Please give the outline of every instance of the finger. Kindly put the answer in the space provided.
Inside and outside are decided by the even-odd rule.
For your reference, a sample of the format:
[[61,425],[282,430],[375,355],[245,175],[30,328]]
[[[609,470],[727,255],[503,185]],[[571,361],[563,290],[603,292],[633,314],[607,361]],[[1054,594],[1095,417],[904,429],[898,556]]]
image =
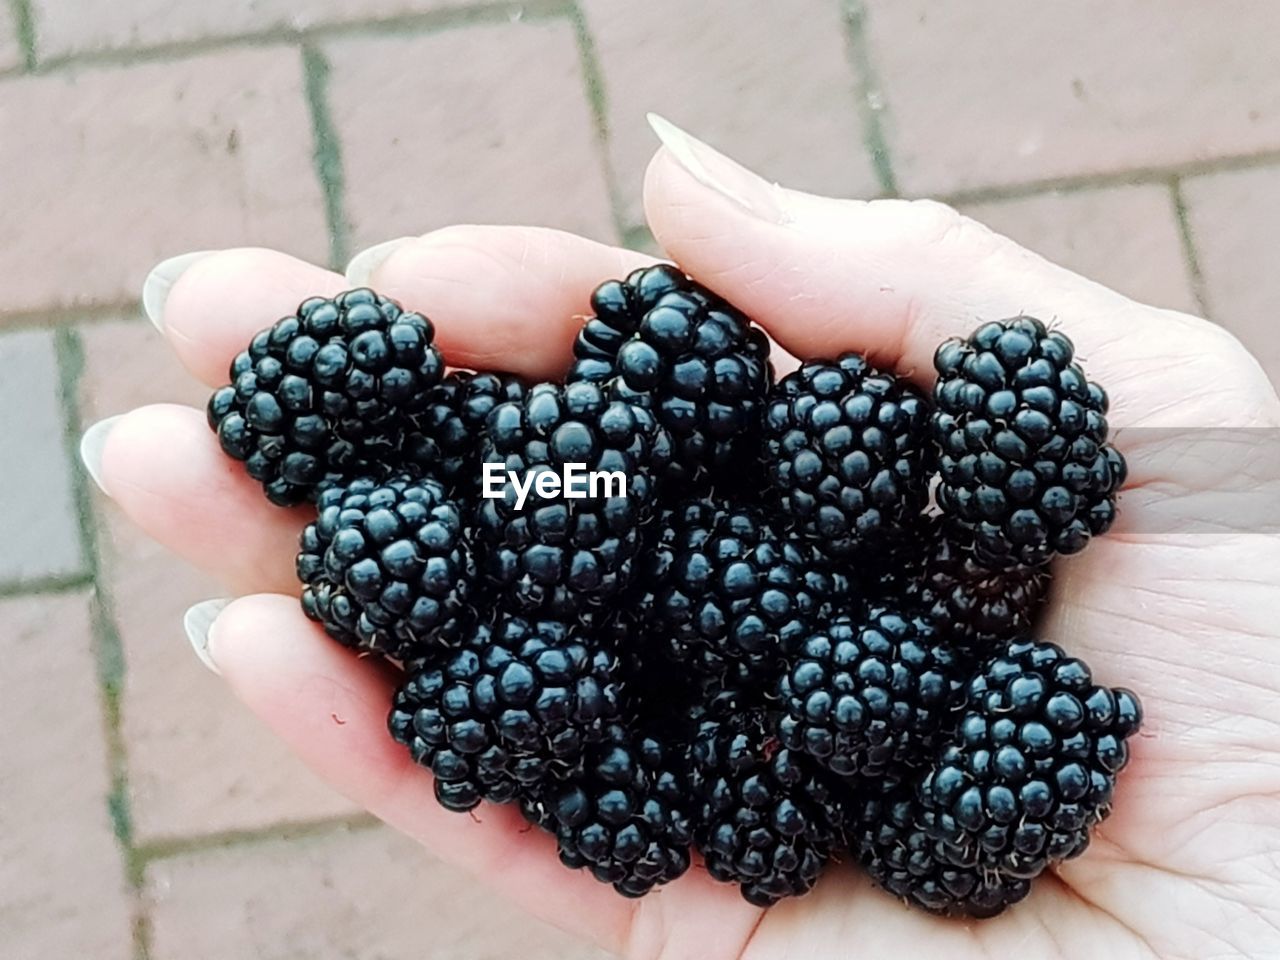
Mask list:
[[181,363],[195,376],[212,387],[227,383],[229,363],[249,342],[254,335],[283,316],[292,314],[303,300],[313,296],[333,296],[348,287],[341,275],[271,249],[245,248],[213,252],[193,262],[175,280],[164,302],[160,324]]
[[[237,696],[327,782],[384,821],[412,837],[443,859],[464,867],[532,913],[613,950],[655,954],[668,935],[689,936],[693,944],[750,930],[755,912],[741,904],[732,888],[714,887],[705,875],[691,875],[639,902],[625,900],[581,871],[569,871],[559,864],[551,837],[529,827],[512,807],[482,805],[469,817],[446,811],[435,802],[430,774],[412,762],[404,748],[390,739],[385,725],[394,683],[386,671],[371,660],[357,658],[330,641],[287,598],[254,595],[235,602],[218,615],[209,636],[209,654]],[[667,898],[679,899],[682,914],[695,914],[699,924],[683,931],[664,916]]]
[[134,410],[114,423],[106,438],[102,456],[102,485],[127,516],[151,537],[240,592],[274,591],[295,595],[299,588],[293,570],[299,532],[309,517],[303,508],[284,510],[265,501],[260,485],[246,474],[241,465],[224,456],[201,411],[177,405],[155,405]]
[[653,160],[646,175],[645,206],[651,229],[665,250],[686,270],[756,318],[787,348],[801,357],[823,356],[854,348],[927,384],[933,381],[933,351],[946,337],[967,335],[981,322],[1029,313],[1058,325],[1075,341],[1089,373],[1112,393],[1115,423],[1184,426],[1242,422],[1265,397],[1274,408],[1275,396],[1257,362],[1225,331],[1194,317],[1143,306],[1051,263],[943,205],[927,201],[841,201],[812,196],[769,184],[709,147],[662,125],[665,147]]
[[632,251],[600,244],[572,234],[544,228],[492,226],[456,226],[403,241],[368,273],[367,285],[434,320],[438,344],[449,364],[471,368],[505,370],[540,379],[560,379],[569,365],[573,340],[590,308],[590,294],[602,281],[623,277],[632,270],[655,261]]

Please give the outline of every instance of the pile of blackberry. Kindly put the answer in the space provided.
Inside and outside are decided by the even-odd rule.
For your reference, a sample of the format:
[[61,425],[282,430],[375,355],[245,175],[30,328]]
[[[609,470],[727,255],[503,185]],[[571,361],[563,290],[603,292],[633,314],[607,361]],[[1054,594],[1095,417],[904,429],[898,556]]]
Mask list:
[[221,445],[279,505],[313,504],[296,562],[304,612],[338,642],[401,670],[388,721],[390,733],[432,775],[439,804],[465,813],[483,802],[511,804],[553,839],[562,862],[636,897],[698,868],[760,907],[809,891],[831,861],[855,861],[889,894],[934,913],[989,917],[1028,895],[1037,875],[1086,849],[1092,828],[1108,815],[1142,710],[1133,692],[1098,684],[1087,665],[1036,633],[1054,556],[1078,552],[1113,523],[1125,461],[1108,441],[1107,394],[1084,376],[1065,334],[1027,316],[989,323],[938,347],[932,393],[856,354],[809,361],[775,383],[766,336],[743,313],[672,266],[661,264],[599,286],[563,382],[529,383],[503,371],[447,372],[430,320],[366,289],[310,300],[252,340],[207,408]]

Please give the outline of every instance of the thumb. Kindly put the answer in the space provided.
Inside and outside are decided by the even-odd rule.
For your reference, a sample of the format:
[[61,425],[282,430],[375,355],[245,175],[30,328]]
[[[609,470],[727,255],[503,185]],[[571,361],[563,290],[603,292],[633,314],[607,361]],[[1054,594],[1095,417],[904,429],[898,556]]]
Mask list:
[[1226,331],[1196,317],[1143,305],[1050,262],[945,205],[927,200],[836,200],[793,191],[768,182],[659,117],[650,119],[663,145],[645,175],[645,211],[654,237],[680,266],[759,321],[782,346],[799,357],[829,356],[852,348],[925,384],[933,382],[932,352],[946,337],[967,335],[982,322],[1028,313],[1059,326],[1074,340],[1090,374],[1112,392],[1114,421],[1130,425],[1188,425],[1238,422],[1243,412],[1276,405],[1275,394],[1257,362]]

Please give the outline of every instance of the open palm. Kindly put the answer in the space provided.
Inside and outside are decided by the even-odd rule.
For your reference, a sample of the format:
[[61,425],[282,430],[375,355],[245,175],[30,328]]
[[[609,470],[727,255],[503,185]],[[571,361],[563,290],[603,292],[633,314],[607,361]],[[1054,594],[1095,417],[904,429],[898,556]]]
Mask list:
[[[770,186],[708,148],[670,131],[646,178],[646,208],[655,237],[681,267],[756,318],[785,350],[802,358],[856,349],[928,386],[935,345],[986,320],[1027,312],[1058,323],[1075,341],[1089,375],[1107,387],[1130,472],[1116,529],[1077,557],[1058,561],[1053,600],[1040,633],[1090,662],[1098,681],[1136,689],[1148,715],[1121,780],[1115,812],[1100,828],[1088,853],[1040,879],[1029,899],[994,920],[970,923],[932,918],[880,894],[848,864],[834,864],[812,895],[763,912],[699,869],[635,902],[557,864],[552,839],[528,828],[513,809],[485,806],[470,820],[435,804],[429,777],[385,733],[392,677],[384,665],[356,658],[327,639],[299,610],[291,562],[305,512],[272,508],[240,467],[223,457],[201,411],[172,406],[140,408],[113,424],[102,452],[102,484],[143,529],[246,594],[220,612],[209,633],[208,653],[234,691],[330,783],[442,856],[464,864],[529,910],[620,953],[635,957],[1014,956],[1280,957],[1280,535],[1257,532],[1280,499],[1280,476],[1274,465],[1280,401],[1253,359],[1228,335],[1196,318],[1144,306],[1062,270],[936,203],[830,201]],[[460,227],[401,243],[361,262],[358,279],[432,317],[449,362],[552,379],[562,374],[591,288],[646,261],[636,254],[543,229]],[[229,360],[259,330],[312,294],[333,294],[352,284],[341,276],[270,251],[238,250],[204,256],[182,273],[163,303],[163,329],[183,364],[210,386],[223,382]]]

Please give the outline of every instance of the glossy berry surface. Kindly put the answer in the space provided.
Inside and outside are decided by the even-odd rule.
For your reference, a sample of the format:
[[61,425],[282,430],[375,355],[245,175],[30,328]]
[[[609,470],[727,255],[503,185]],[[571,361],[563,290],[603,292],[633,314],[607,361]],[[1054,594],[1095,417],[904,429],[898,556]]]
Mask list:
[[943,842],[943,856],[955,866],[979,866],[1030,880],[1053,863],[1077,856],[1088,846],[1090,829],[1110,813],[1117,775],[1129,761],[1128,739],[1138,730],[1142,717],[1140,704],[1132,691],[1096,685],[1087,666],[1050,642],[1013,642],[986,663],[967,685],[965,704],[920,788],[924,822],[932,838]]
[[304,529],[295,566],[303,586],[302,607],[307,616],[321,623],[330,635],[347,646],[407,661],[432,650],[456,644],[465,629],[477,586],[477,574],[458,503],[446,497],[444,486],[433,480],[413,480],[403,476],[384,481],[359,479],[344,487],[332,487],[319,495],[316,520]]
[[835,361],[811,360],[778,382],[770,393],[764,423],[764,459],[768,480],[768,495],[780,516],[788,518],[805,537],[831,556],[848,557],[860,550],[871,550],[920,513],[927,501],[925,423],[929,408],[923,395],[909,382],[872,368],[861,355],[849,353]]
[[1049,330],[1040,321],[1026,316],[982,325],[968,340],[951,339],[940,345],[934,360],[939,375],[934,392],[935,407],[930,426],[942,480],[936,498],[945,515],[972,536],[980,560],[990,566],[1039,563],[1056,553],[1069,554],[1082,550],[1092,537],[1108,530],[1116,517],[1115,497],[1127,474],[1123,457],[1108,441],[1108,399],[1104,389],[1088,380],[1074,358],[1074,346],[1062,332]]
[[673,482],[691,481],[720,473],[741,462],[757,440],[762,401],[772,377],[767,338],[740,311],[668,264],[639,269],[621,281],[610,281],[597,288],[592,297],[594,316],[586,322],[574,345],[575,360],[567,380],[605,383],[613,396],[649,406],[661,424],[670,431],[677,453],[668,466]]
[[808,755],[825,768],[840,776],[876,776],[918,765],[931,755],[937,735],[955,706],[969,665],[944,642],[930,621],[887,609],[876,609],[864,617],[837,616],[803,640],[779,683],[779,736],[785,746]]
[[465,812],[484,800],[507,802],[519,799],[523,791],[580,774],[590,744],[605,740],[619,713],[622,693],[616,655],[610,645],[580,629],[551,621],[532,621],[500,614],[475,626],[455,651],[410,665],[395,699],[388,723],[393,738],[408,747],[413,760],[433,771],[437,800],[449,809]]
[[445,362],[433,344],[434,328],[428,319],[366,289],[356,289],[331,298],[308,298],[296,312],[257,334],[230,365],[230,384],[213,393],[207,408],[208,420],[225,454],[244,463],[247,473],[261,483],[270,501],[285,506],[313,499],[322,487],[363,476],[384,476],[410,465],[404,445],[409,416],[421,410],[429,390],[441,381]]
[[485,498],[478,502],[475,522],[483,572],[511,610],[563,619],[592,620],[609,611],[609,602],[629,584],[643,529],[651,518],[656,502],[655,477],[670,459],[669,438],[647,409],[622,401],[609,399],[597,384],[577,383],[565,386],[538,384],[522,400],[500,404],[490,413],[480,459],[525,478],[547,471],[560,475],[568,462],[584,465],[587,471],[621,472],[625,483],[621,494],[602,483],[582,498],[567,498],[562,490],[544,497],[534,484],[521,508],[514,483],[507,484],[502,498]]

